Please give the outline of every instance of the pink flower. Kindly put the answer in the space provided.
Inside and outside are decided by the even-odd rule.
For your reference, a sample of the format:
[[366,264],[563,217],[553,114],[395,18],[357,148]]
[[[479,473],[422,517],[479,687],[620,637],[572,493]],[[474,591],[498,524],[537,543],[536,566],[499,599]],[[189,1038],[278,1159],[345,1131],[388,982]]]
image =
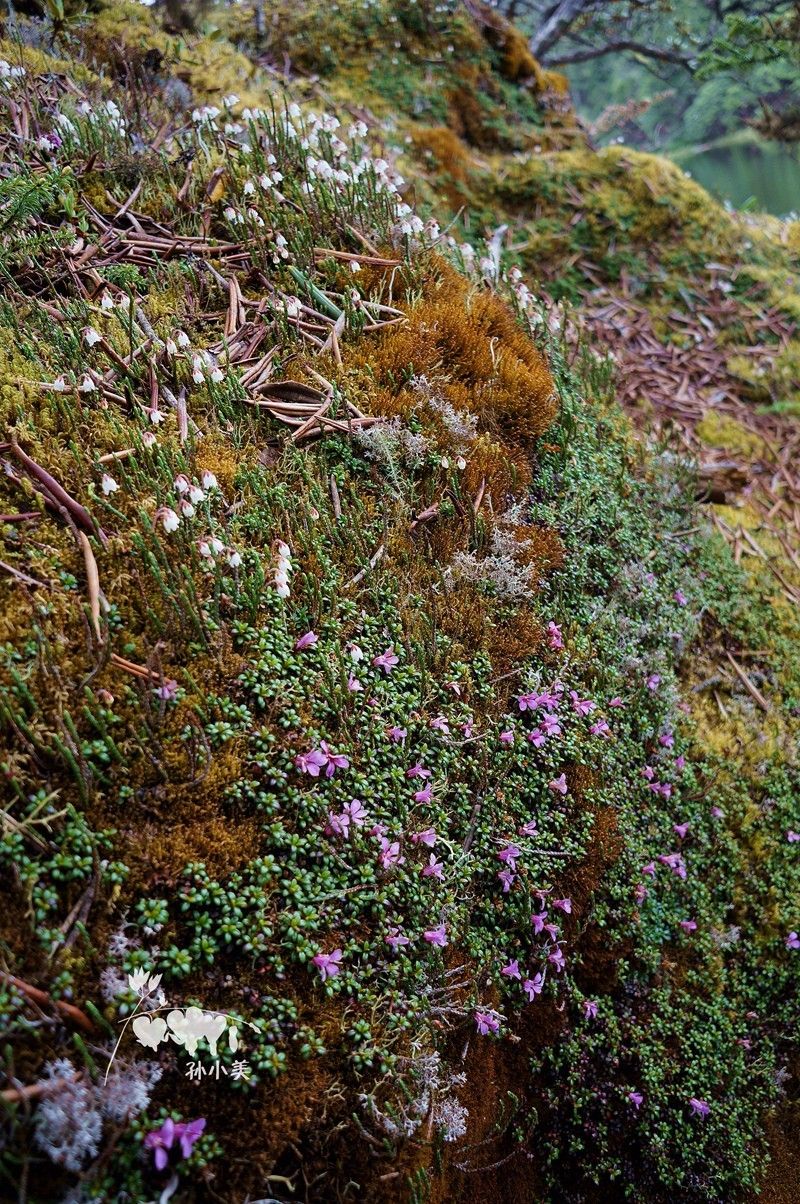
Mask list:
[[791,950],[800,949],[800,937],[796,931],[792,931],[785,937],[785,942],[786,948]]
[[543,931],[547,916],[547,911],[542,911],[544,912],[531,914],[531,922],[535,935],[539,934]]
[[682,607],[686,605],[688,601],[687,597],[682,590],[678,589],[674,592],[674,598],[677,604]]
[[512,959],[501,970],[501,974],[506,977],[520,980],[521,976],[518,959]]
[[485,1012],[476,1010],[474,1014],[477,1030],[480,1035],[486,1035],[490,1032],[494,1034],[498,1033],[499,1029],[499,1018],[492,1012]]
[[542,993],[544,982],[544,976],[540,973],[536,973],[532,979],[525,979],[522,984],[523,989],[527,995],[529,1002],[533,1002],[536,995]]
[[434,828],[428,828],[426,830],[412,834],[410,839],[414,844],[421,843],[429,847],[433,847],[437,838],[437,834]]
[[448,722],[445,716],[439,715],[430,721],[430,727],[435,730],[439,730],[449,735],[449,727]]
[[686,879],[687,873],[684,860],[680,854],[676,853],[666,855],[659,855],[657,860],[671,869],[682,880]]
[[552,941],[556,941],[558,934],[558,926],[552,921],[543,925],[543,930],[548,933]]
[[786,836],[787,842],[791,843],[795,843],[800,842],[800,833],[790,829],[787,832]]
[[474,723],[471,719],[460,726],[465,739],[469,739],[472,737],[474,728]]
[[533,819],[526,822],[520,829],[520,834],[533,837],[538,834],[537,823]]
[[394,743],[398,743],[403,744],[407,737],[407,729],[397,726],[393,726],[388,733],[390,740]]
[[717,806],[713,806],[710,813],[712,817],[716,819],[720,819],[724,818],[724,811]]
[[406,778],[418,778],[427,779],[431,777],[431,771],[423,767],[420,763],[416,763],[406,771]]
[[517,697],[518,706],[520,711],[531,710],[537,709],[539,705],[539,695],[532,693],[527,693]]
[[646,680],[646,687],[652,691],[656,691],[661,683],[661,676],[655,673],[648,676]]
[[675,758],[675,766],[676,770],[681,771],[685,768],[686,762],[685,755],[681,754]]
[[673,829],[681,840],[685,838],[689,829],[690,825],[687,821],[680,824],[674,824]]
[[642,769],[642,775],[649,781],[653,781],[655,774],[655,770],[651,766],[647,765]]
[[679,921],[681,927],[688,935],[697,929],[697,923],[691,919]]
[[507,843],[498,853],[498,857],[501,861],[505,862],[508,868],[513,871],[516,869],[516,859],[521,855],[521,851],[519,847],[512,843]]
[[644,866],[641,871],[644,874],[654,877],[656,876],[656,868],[654,862],[651,862]]
[[324,739],[320,743],[320,749],[326,760],[326,777],[331,778],[334,774],[336,769],[347,769],[350,764],[348,757],[342,754],[334,754]]
[[546,741],[546,737],[543,731],[538,727],[527,734],[527,739],[534,747],[539,748],[543,746]]
[[354,825],[361,828],[365,823],[367,818],[367,813],[366,809],[361,801],[357,799],[354,799],[344,805],[343,811]]
[[618,695],[609,701],[607,705],[611,708],[620,708],[625,705],[622,699]]
[[596,704],[591,699],[581,699],[578,693],[574,690],[569,692],[573,704],[573,708],[578,715],[585,716],[589,714],[596,708]]
[[565,773],[562,773],[559,778],[552,780],[548,785],[548,787],[551,791],[560,793],[563,797],[568,791]]
[[316,778],[320,776],[320,771],[328,764],[328,758],[326,754],[318,749],[313,749],[306,753],[302,753],[297,755],[294,762],[296,767],[300,772],[305,773],[312,777]]
[[502,869],[497,875],[503,884],[503,893],[508,893],[512,885],[516,878],[516,874],[511,869]]
[[642,881],[636,884],[634,891],[634,896],[637,902],[641,903],[648,895],[648,889]]
[[658,786],[658,792],[665,798],[671,797],[672,787],[670,783],[660,783]]
[[598,1005],[595,1001],[585,1000],[584,999],[583,1004],[584,1015],[586,1019],[595,1019],[598,1013]]
[[348,677],[347,686],[349,692],[362,692],[363,687],[359,680],[355,676],[353,672],[351,672]]
[[340,815],[329,811],[328,816],[328,823],[325,830],[327,834],[333,834],[339,836],[347,837],[349,833],[350,816],[345,813]]
[[572,908],[572,903],[571,898],[568,897],[563,899],[553,900],[553,906],[567,914],[571,914]]
[[381,654],[374,657],[372,661],[373,666],[384,670],[385,674],[390,674],[395,666],[399,663],[399,657],[394,653],[394,648],[390,646]]
[[556,971],[560,973],[564,969],[566,962],[562,951],[560,947],[556,947],[548,956],[547,960],[555,967]]
[[694,1097],[690,1097],[688,1101],[693,1115],[697,1115],[704,1117],[708,1115],[710,1111],[710,1105],[704,1100]]
[[154,688],[154,693],[161,699],[165,701],[171,701],[175,699],[179,688],[177,682],[172,679],[165,679],[159,686]]
[[502,744],[509,746],[514,743],[514,734],[513,730],[509,729],[500,733],[499,739]]
[[659,742],[663,747],[672,748],[674,745],[674,736],[672,732],[666,731],[659,736]]
[[312,647],[318,643],[318,637],[315,632],[309,631],[297,639],[294,647],[296,651],[302,651],[308,648]]
[[438,927],[425,931],[423,935],[425,940],[436,947],[445,947],[448,943],[446,932],[446,926],[441,923]]
[[611,732],[609,726],[605,720],[599,720],[590,727],[590,734],[597,736],[600,736],[607,739],[611,737]]
[[642,1093],[635,1091],[628,1092],[628,1100],[633,1104],[637,1111],[639,1110],[643,1101],[643,1097]]
[[405,859],[401,856],[400,849],[400,845],[398,841],[391,842],[385,837],[381,837],[381,850],[380,857],[381,865],[386,869],[396,865],[401,865],[405,863]]
[[422,872],[423,876],[430,877],[434,877],[441,881],[444,881],[443,870],[443,863],[438,862],[434,853],[431,853],[428,864],[422,868]]
[[194,1145],[204,1131],[206,1124],[206,1118],[199,1118],[190,1122],[175,1122],[169,1117],[159,1129],[150,1131],[145,1137],[144,1142],[145,1148],[153,1150],[155,1168],[162,1172],[168,1164],[169,1154],[177,1140],[180,1146],[181,1157],[185,1159],[190,1157]]
[[313,964],[319,969],[321,978],[323,982],[330,978],[336,977],[340,971],[340,965],[343,954],[341,948],[336,948],[330,954],[321,952],[316,955],[311,959]]
[[557,715],[546,713],[541,720],[541,726],[546,736],[557,736],[561,735],[562,731]]
[[560,628],[554,621],[550,621],[547,626],[549,637],[549,645],[551,649],[558,650],[564,648],[562,632]]
[[401,933],[398,928],[392,928],[384,940],[395,950],[399,947],[407,946],[411,943],[409,938]]
[[432,799],[432,787],[428,785],[424,788],[413,793],[413,798],[416,803],[429,804]]

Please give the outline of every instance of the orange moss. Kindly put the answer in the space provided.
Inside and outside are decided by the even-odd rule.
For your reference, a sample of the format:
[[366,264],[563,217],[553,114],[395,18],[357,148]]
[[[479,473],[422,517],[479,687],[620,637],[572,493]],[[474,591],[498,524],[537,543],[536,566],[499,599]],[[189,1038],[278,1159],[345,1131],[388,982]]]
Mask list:
[[412,143],[418,154],[431,161],[432,165],[437,171],[437,186],[449,205],[456,210],[469,199],[468,179],[471,167],[469,156],[463,144],[451,128],[446,126],[413,128],[411,132]]

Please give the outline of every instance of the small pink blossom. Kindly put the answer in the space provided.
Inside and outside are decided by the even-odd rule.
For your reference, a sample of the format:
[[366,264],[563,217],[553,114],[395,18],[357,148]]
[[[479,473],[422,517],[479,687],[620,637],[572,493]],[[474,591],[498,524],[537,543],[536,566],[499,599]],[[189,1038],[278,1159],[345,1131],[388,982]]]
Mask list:
[[374,657],[372,663],[374,667],[382,669],[386,675],[390,674],[399,662],[399,657],[394,653],[394,648],[390,646],[381,654]]
[[551,791],[559,793],[563,796],[568,792],[568,788],[565,773],[563,773],[557,778],[548,783],[548,787]]
[[598,1006],[597,1002],[589,1000],[584,1000],[583,1005],[584,1015],[586,1019],[593,1019],[597,1017],[598,1011]]
[[322,952],[317,954],[311,959],[313,964],[318,968],[323,982],[330,978],[336,977],[340,972],[340,965],[343,954],[341,948],[336,948],[330,954]]
[[429,859],[428,864],[423,867],[422,872],[423,876],[428,877],[434,877],[441,881],[444,881],[443,868],[443,863],[438,862],[435,854],[431,853]]
[[503,893],[508,893],[517,876],[511,869],[502,869],[497,875],[503,884]]
[[343,811],[348,817],[351,823],[357,827],[362,827],[366,823],[367,815],[366,809],[361,801],[357,799],[354,799],[344,805]]
[[512,843],[507,843],[498,853],[498,858],[506,864],[513,872],[516,868],[516,860],[521,855],[521,851],[519,847]]
[[512,959],[501,970],[501,974],[506,977],[521,980],[521,972],[520,972],[518,959]]
[[350,766],[349,758],[343,754],[335,754],[323,739],[320,743],[320,749],[326,760],[326,777],[331,778],[337,769],[346,769]]
[[682,880],[686,879],[687,873],[685,863],[683,857],[677,853],[673,853],[668,855],[659,855],[657,860],[671,869]]
[[432,786],[429,784],[422,789],[417,791],[412,795],[415,802],[425,804],[429,804],[432,799]]
[[480,1035],[486,1035],[490,1033],[497,1034],[500,1026],[499,1019],[493,1012],[487,1012],[476,1010],[474,1016],[477,1030]]
[[549,621],[547,627],[549,638],[549,645],[551,649],[559,650],[564,648],[562,630],[554,621]]
[[675,767],[679,772],[684,770],[686,764],[686,760],[685,755],[681,754],[675,758]]
[[394,743],[403,744],[407,737],[407,729],[397,726],[393,726],[388,733],[390,740]]
[[608,706],[611,708],[620,708],[624,706],[624,702],[621,697],[617,696],[608,701]]
[[400,845],[398,841],[391,842],[385,837],[381,837],[381,850],[380,857],[381,865],[386,869],[404,864],[405,860],[400,851]]
[[316,778],[320,776],[320,772],[328,764],[328,759],[324,752],[318,749],[313,749],[306,753],[301,753],[296,756],[294,762],[297,769],[302,773],[306,773],[310,776]]
[[608,724],[605,720],[599,720],[590,727],[590,734],[608,739],[611,738],[611,731]]
[[179,687],[177,682],[172,679],[165,679],[159,686],[154,688],[154,693],[161,699],[165,701],[171,701],[175,699],[177,695]]
[[674,734],[670,731],[664,731],[659,737],[659,742],[663,747],[672,748],[674,745]]
[[796,931],[790,931],[785,939],[786,948],[791,950],[800,949],[800,937]]
[[566,964],[566,960],[560,947],[556,947],[548,956],[547,960],[555,967],[556,971],[560,973],[564,968]]
[[538,834],[537,821],[533,819],[526,822],[520,829],[520,834],[533,837]]
[[513,730],[509,729],[501,732],[499,738],[501,743],[507,746],[513,745],[515,736]]
[[533,1002],[536,996],[542,992],[544,984],[544,976],[540,973],[536,973],[532,979],[525,979],[522,984],[523,989],[527,995],[529,1002]]
[[558,926],[553,921],[543,924],[543,930],[550,936],[551,940],[555,942],[558,937]]
[[401,933],[400,929],[396,928],[392,928],[384,940],[395,950],[400,947],[408,946],[411,943],[409,938]]
[[425,940],[429,943],[437,947],[444,947],[448,944],[448,940],[446,932],[446,926],[441,923],[438,927],[425,931],[423,935]]
[[688,1101],[693,1115],[704,1117],[708,1115],[710,1111],[710,1105],[704,1100],[694,1097],[690,1097]]
[[420,763],[416,763],[406,771],[406,777],[411,778],[418,778],[427,779],[431,777],[431,771],[423,767]]
[[679,606],[683,607],[687,605],[688,599],[681,589],[676,589],[674,593],[674,599]]
[[319,638],[313,630],[311,630],[299,637],[294,646],[296,651],[302,651],[312,647],[317,644]]
[[567,914],[571,914],[572,910],[572,899],[568,897],[561,899],[553,900],[553,906]]
[[685,822],[680,824],[674,824],[673,829],[681,840],[685,839],[690,826],[689,822]]
[[659,674],[653,673],[646,678],[646,687],[652,691],[656,691],[659,687],[662,679]]
[[800,832],[789,829],[787,832],[786,837],[788,843],[796,843],[800,842]]
[[641,873],[653,877],[655,877],[657,872],[654,862],[651,861],[646,865],[642,868]]
[[642,881],[636,884],[634,891],[634,897],[640,904],[648,895],[648,889]]
[[558,716],[548,713],[541,718],[541,727],[547,737],[559,736],[563,733],[559,722]]
[[430,721],[430,726],[432,729],[441,731],[449,735],[449,725],[445,716],[439,715]]
[[432,848],[436,842],[437,836],[435,829],[431,827],[419,832],[412,834],[410,838],[413,843],[421,843]]
[[592,712],[596,707],[596,703],[589,699],[581,699],[577,691],[571,690],[570,697],[572,701],[574,711],[579,715],[586,716]]
[[546,743],[546,734],[538,727],[536,727],[527,734],[527,739],[535,748],[540,748]]
[[644,1098],[642,1093],[635,1091],[628,1092],[628,1100],[633,1104],[637,1111],[640,1109]]
[[679,921],[681,929],[688,934],[689,934],[697,930],[697,923],[691,919],[687,919]]
[[544,912],[531,914],[531,922],[533,929],[535,935],[539,935],[543,930],[547,917],[547,911],[542,911]]

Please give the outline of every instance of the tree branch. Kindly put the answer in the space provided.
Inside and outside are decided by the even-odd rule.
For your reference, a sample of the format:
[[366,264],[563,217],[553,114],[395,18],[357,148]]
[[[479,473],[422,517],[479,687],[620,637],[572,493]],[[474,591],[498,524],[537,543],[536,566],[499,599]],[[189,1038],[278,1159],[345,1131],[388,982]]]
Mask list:
[[656,60],[678,64],[689,71],[693,71],[692,59],[679,52],[624,39],[609,42],[603,45],[549,58],[548,63],[557,66],[566,65],[588,61],[612,53],[626,51],[634,52]]

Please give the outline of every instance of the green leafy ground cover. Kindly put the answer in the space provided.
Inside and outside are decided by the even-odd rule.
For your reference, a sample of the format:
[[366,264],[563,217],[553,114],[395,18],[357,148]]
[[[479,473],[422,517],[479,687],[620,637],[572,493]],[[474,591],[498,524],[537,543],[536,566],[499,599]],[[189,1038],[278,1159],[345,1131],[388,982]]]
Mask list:
[[[3,870],[9,901],[3,927],[4,1187],[21,1199],[261,1199],[484,1199],[498,1177],[506,1198],[752,1200],[766,1169],[765,1120],[791,1090],[797,1005],[798,614],[767,578],[739,564],[695,504],[692,471],[667,443],[639,439],[615,402],[613,364],[565,312],[536,298],[532,268],[551,283],[564,256],[563,299],[580,297],[560,231],[545,256],[502,253],[486,216],[499,197],[511,222],[524,201],[530,238],[556,234],[560,193],[609,175],[574,243],[608,246],[608,276],[665,240],[675,281],[684,256],[740,255],[742,232],[679,174],[643,157],[641,188],[609,152],[560,149],[579,137],[557,91],[494,18],[417,6],[332,11],[326,41],[313,12],[277,13],[266,63],[243,38],[167,36],[142,9],[107,9],[59,38],[56,58],[9,40],[1,94],[8,170],[0,183],[3,454]],[[106,1082],[111,1049],[143,994],[146,1008],[193,1005],[234,1018],[242,1045],[219,1050],[217,1076],[187,1077],[190,1049],[123,1039]],[[719,710],[694,691],[709,660],[758,649],[766,712],[735,677]],[[766,271],[790,270],[790,249],[759,232],[752,261]],[[481,101],[482,121],[451,88],[450,52]],[[271,66],[281,52],[323,79],[287,85]],[[443,235],[454,185],[471,199],[464,225]],[[396,59],[372,86],[387,24],[399,27]],[[396,149],[415,163],[421,214],[397,168]],[[123,77],[119,50],[139,47],[143,61]],[[301,396],[306,427],[286,423]]]

